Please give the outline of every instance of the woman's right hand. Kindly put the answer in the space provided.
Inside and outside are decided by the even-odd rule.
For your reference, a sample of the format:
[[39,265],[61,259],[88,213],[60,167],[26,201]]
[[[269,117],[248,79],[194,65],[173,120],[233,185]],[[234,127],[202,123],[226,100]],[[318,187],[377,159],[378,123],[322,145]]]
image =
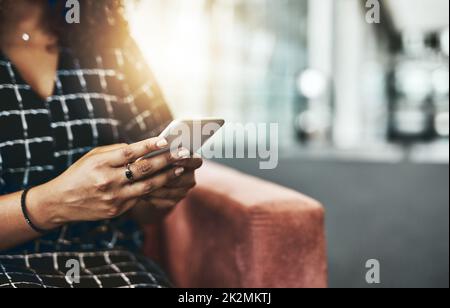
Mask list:
[[[166,170],[168,166],[189,157],[189,151],[184,149],[173,156],[170,151],[150,159],[139,159],[147,154],[168,147],[167,141],[159,138],[154,138],[130,145],[122,144],[99,148],[93,150],[78,161],[60,176],[48,183],[31,189],[27,199],[28,209],[34,223],[42,229],[52,229],[68,223],[86,221],[96,221],[115,218],[123,214],[138,204],[141,197],[147,196],[183,174],[184,168],[176,167]],[[133,179],[131,182],[126,176],[126,168],[127,164],[132,164]]]

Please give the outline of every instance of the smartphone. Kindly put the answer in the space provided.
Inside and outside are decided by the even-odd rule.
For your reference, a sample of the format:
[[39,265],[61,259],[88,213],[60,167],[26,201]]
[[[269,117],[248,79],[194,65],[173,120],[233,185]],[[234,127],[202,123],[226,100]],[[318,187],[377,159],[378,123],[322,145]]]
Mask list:
[[203,145],[222,128],[225,123],[225,120],[216,118],[203,118],[205,119],[191,120],[175,120],[169,124],[169,126],[161,133],[159,137],[164,138],[168,141],[169,145],[166,149],[155,151],[144,156],[143,159],[152,158],[172,150],[175,150],[179,148],[184,148],[189,150],[193,154],[200,150]]

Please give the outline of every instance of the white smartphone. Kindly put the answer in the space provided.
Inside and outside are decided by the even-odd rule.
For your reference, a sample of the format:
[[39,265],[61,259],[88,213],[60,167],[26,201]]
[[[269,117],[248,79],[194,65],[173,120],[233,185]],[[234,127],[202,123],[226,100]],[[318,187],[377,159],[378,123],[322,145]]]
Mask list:
[[145,159],[151,158],[162,154],[172,150],[176,150],[181,147],[189,150],[193,154],[200,150],[203,145],[222,128],[225,123],[224,119],[212,118],[202,118],[204,119],[192,120],[175,120],[158,136],[166,139],[169,144],[167,148],[150,153],[142,158]]

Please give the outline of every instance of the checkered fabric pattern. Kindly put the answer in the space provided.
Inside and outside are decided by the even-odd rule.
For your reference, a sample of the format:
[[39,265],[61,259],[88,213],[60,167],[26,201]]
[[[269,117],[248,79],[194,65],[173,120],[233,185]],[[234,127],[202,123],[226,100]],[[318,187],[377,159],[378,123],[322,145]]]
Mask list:
[[[54,93],[46,99],[39,97],[8,58],[0,52],[0,194],[10,193],[47,182],[63,172],[80,158],[95,147],[125,142],[130,143],[158,135],[173,118],[152,75],[134,42],[130,40],[123,48],[103,50],[89,56],[77,54],[70,50],[61,50]],[[16,255],[15,260],[23,260],[29,253],[82,252],[103,250],[126,249],[137,251],[142,243],[140,230],[131,221],[118,220],[89,223],[82,223],[64,227],[49,235],[8,252],[9,255]],[[0,268],[0,283],[6,277]],[[28,274],[30,270],[25,266],[25,270]],[[40,260],[34,255],[33,260]]]
[[10,256],[0,256],[0,288],[120,288],[158,288],[169,287],[170,284],[156,264],[146,259],[138,257],[131,253],[124,251],[107,251],[105,252],[77,253],[51,253]]

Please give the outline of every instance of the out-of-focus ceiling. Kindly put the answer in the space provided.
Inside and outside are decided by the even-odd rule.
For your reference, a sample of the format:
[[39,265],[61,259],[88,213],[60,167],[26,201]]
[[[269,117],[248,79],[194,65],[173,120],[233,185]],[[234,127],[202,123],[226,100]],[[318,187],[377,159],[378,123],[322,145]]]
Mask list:
[[383,2],[387,7],[394,21],[397,28],[402,31],[407,30],[418,30],[429,31],[438,30],[449,26],[449,0],[384,0]]

